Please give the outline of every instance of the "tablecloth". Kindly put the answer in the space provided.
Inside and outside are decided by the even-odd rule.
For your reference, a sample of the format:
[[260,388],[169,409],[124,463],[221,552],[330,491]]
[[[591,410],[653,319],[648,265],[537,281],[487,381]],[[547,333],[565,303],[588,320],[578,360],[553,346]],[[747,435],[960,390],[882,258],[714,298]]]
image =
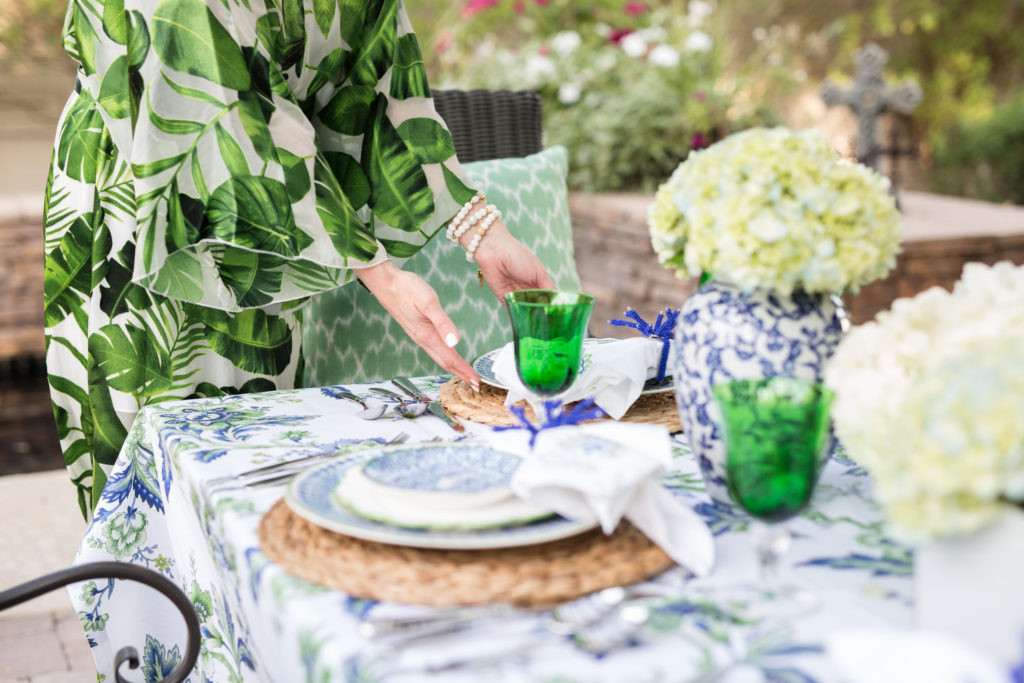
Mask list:
[[[756,578],[756,563],[746,533],[749,517],[714,507],[704,492],[703,483],[684,436],[675,437],[673,469],[665,484],[706,519],[716,538],[717,566],[710,580],[691,580],[680,567],[657,579],[670,595],[650,602],[652,616],[633,645],[603,656],[586,653],[566,638],[545,634],[538,620],[501,623],[466,638],[408,648],[397,655],[358,635],[360,622],[371,610],[392,608],[299,580],[268,560],[259,547],[256,528],[262,516],[284,493],[284,486],[241,488],[232,483],[232,474],[310,454],[351,451],[380,444],[404,431],[412,442],[436,438],[472,438],[488,427],[471,424],[463,437],[433,416],[406,419],[391,413],[373,422],[354,417],[361,407],[338,396],[339,388],[376,401],[367,384],[285,391],[165,403],[144,408],[134,425],[80,548],[76,562],[115,559],[150,567],[178,583],[190,598],[202,624],[203,643],[193,682],[373,681],[397,662],[413,673],[393,680],[419,680],[418,667],[451,655],[460,647],[513,643],[516,639],[530,645],[490,666],[485,675],[490,681],[690,681],[719,672],[727,665],[777,681],[834,681],[838,677],[822,647],[827,636],[840,630],[875,626],[906,627],[912,624],[912,558],[909,549],[887,538],[866,472],[839,452],[826,465],[811,505],[789,524],[795,539],[784,561],[789,578],[818,595],[823,607],[793,620],[760,620],[758,606],[723,600],[721,588]],[[101,678],[112,679],[113,652],[130,643],[140,650],[144,680],[155,680],[175,667],[184,648],[184,627],[171,606],[145,586],[119,581],[91,581],[71,588],[73,602],[96,656]],[[480,681],[482,672],[459,670],[443,674],[444,680]],[[417,378],[420,388],[436,396],[444,377]]]

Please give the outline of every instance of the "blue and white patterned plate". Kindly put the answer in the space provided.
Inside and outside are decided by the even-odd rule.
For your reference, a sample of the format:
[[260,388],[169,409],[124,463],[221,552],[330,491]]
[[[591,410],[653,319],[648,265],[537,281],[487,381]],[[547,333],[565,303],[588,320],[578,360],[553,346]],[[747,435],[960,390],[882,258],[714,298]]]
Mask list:
[[[482,382],[500,389],[507,390],[508,388],[495,376],[493,368],[496,358],[501,349],[499,348],[488,352],[475,359],[472,364],[473,369],[478,373]],[[649,380],[642,391],[642,395],[672,391],[674,386],[673,379],[670,375],[660,383]],[[584,340],[584,356],[581,363],[580,374],[586,369],[589,355],[585,353],[587,346],[621,341],[613,338],[589,338]]]
[[380,485],[416,492],[458,493],[471,494],[508,486],[514,473],[521,461],[517,456],[495,450],[483,445],[425,444],[417,448],[401,448],[370,459],[363,467],[363,475]]
[[[530,523],[513,526],[464,531],[405,528],[361,517],[337,502],[333,493],[349,469],[363,467],[368,461],[385,453],[390,449],[382,448],[352,456],[341,456],[305,471],[294,479],[285,495],[285,501],[295,513],[315,524],[333,531],[361,539],[396,545],[427,548],[472,550],[524,546],[554,541],[582,533],[596,527],[595,522],[577,522],[555,515]],[[400,447],[407,450],[415,450],[415,447]],[[424,443],[424,449],[432,446]]]

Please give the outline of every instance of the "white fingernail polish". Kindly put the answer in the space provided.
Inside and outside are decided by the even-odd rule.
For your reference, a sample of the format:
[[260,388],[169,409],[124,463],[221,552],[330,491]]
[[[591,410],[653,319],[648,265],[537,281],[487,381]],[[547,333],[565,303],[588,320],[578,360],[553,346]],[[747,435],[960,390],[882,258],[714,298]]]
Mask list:
[[454,347],[458,342],[458,336],[453,332],[449,332],[445,337],[445,342],[449,348]]

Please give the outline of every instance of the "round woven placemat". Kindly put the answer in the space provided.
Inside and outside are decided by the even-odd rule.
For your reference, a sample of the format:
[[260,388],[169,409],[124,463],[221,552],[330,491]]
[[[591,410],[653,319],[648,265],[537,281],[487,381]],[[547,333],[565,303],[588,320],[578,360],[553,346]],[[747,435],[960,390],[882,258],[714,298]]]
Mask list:
[[[483,424],[498,426],[517,424],[517,421],[504,404],[507,391],[482,383],[480,393],[473,391],[469,384],[457,378],[452,378],[441,387],[439,398],[443,406],[454,415]],[[681,424],[673,393],[667,391],[643,395],[639,397],[619,421],[626,422],[636,422],[663,425],[672,433],[682,431]],[[519,403],[525,407],[526,415],[531,420],[535,419],[533,410],[524,400]]]
[[668,569],[674,563],[667,555],[625,520],[612,535],[606,536],[598,529],[559,541],[523,547],[470,551],[421,549],[360,540],[319,527],[296,514],[281,499],[259,522],[259,540],[264,553],[291,573],[302,578],[359,597],[410,604],[445,606],[506,602],[532,607],[550,606],[603,588],[637,582]]

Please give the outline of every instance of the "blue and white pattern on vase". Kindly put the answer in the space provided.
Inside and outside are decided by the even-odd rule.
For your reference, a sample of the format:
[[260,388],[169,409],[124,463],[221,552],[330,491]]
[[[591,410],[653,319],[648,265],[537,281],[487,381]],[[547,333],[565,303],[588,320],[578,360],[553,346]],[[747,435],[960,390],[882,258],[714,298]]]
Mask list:
[[707,486],[707,491],[717,506],[731,506],[725,475],[725,449],[719,409],[711,397],[711,386],[739,379],[754,379],[779,375],[795,377],[809,381],[821,381],[825,365],[837,346],[842,334],[842,313],[828,295],[797,292],[785,297],[763,289],[746,292],[727,282],[712,280],[703,285],[687,300],[675,332],[672,363],[674,370],[676,398],[684,431],[688,436]]

